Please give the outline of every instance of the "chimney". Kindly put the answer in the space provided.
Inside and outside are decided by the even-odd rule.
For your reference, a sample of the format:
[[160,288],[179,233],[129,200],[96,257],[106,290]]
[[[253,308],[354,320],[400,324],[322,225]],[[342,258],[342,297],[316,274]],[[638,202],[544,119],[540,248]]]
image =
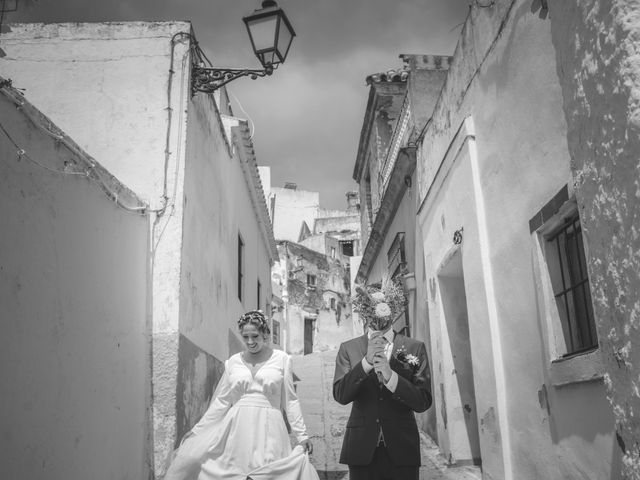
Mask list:
[[359,201],[359,195],[357,191],[349,191],[346,193],[347,201],[347,213],[358,213],[360,208]]

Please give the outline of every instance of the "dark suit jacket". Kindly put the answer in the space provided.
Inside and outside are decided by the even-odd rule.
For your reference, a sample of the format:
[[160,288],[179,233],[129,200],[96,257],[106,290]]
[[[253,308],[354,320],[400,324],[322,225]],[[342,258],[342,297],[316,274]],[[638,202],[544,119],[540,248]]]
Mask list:
[[[379,383],[374,370],[366,374],[361,363],[366,354],[368,343],[368,336],[364,335],[341,344],[337,357],[333,388],[333,394],[336,401],[344,405],[352,403],[351,413],[347,425],[340,458],[340,463],[351,465],[368,465],[372,460],[377,444],[380,426],[382,429],[388,454],[395,465],[420,465],[420,441],[414,412],[422,412],[428,409],[432,402],[429,365],[424,343],[396,333],[390,362],[390,366],[398,375],[398,383],[394,394]],[[406,363],[402,363],[396,358],[397,350],[403,346],[410,353],[419,358],[420,362],[419,370],[415,371]]]

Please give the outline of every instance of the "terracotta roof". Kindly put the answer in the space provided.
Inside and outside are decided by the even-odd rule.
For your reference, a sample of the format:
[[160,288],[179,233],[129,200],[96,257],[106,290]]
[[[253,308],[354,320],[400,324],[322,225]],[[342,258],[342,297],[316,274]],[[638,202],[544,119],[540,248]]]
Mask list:
[[411,54],[401,54],[399,56],[405,64],[405,68],[421,70],[449,70],[451,64],[453,60],[453,56],[433,55]]
[[376,73],[366,76],[366,84],[371,85],[372,83],[395,82],[406,82],[409,75],[409,70],[404,68],[396,69],[391,69],[385,72]]

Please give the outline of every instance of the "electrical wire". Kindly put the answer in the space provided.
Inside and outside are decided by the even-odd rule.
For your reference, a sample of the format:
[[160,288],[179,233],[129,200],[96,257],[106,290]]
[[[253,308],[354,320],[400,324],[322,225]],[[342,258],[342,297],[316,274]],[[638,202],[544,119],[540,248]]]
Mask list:
[[[181,150],[183,129],[180,126],[177,139],[178,149],[176,156],[173,190],[171,197],[173,201],[168,207],[169,213],[163,226],[153,247],[153,258],[155,261],[155,253],[170,221],[175,213],[175,203],[177,195],[179,171],[181,155]],[[186,63],[190,52],[185,52],[182,59],[181,79],[180,106],[180,112],[184,111],[184,103],[185,93],[184,91],[186,70]],[[158,224],[159,216],[154,223],[154,229]],[[166,209],[166,207],[163,211],[163,215]]]
[[252,119],[248,113],[246,111],[237,97],[232,91],[228,90],[227,91],[231,94],[250,124],[250,138],[252,141],[255,133],[255,125]]
[[149,210],[145,207],[131,207],[125,204],[118,198],[118,194],[110,189],[103,180],[98,172],[95,168],[95,164],[89,163],[88,169],[84,171],[78,171],[60,170],[49,167],[36,160],[26,152],[24,148],[20,147],[2,123],[0,121],[0,129],[15,148],[18,156],[18,160],[25,159],[38,167],[55,174],[62,175],[75,175],[85,177],[97,184],[100,188],[110,200],[114,200],[117,206],[129,213],[134,213],[138,215],[146,215]]

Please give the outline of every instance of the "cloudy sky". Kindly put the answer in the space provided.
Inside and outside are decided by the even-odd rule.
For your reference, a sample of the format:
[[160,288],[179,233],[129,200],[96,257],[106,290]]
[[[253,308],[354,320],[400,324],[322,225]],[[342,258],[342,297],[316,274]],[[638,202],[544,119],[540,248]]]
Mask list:
[[[452,54],[468,9],[469,0],[279,0],[278,4],[285,10],[297,34],[286,62],[271,77],[254,80],[245,77],[230,84],[229,89],[235,98],[234,112],[237,116],[248,117],[254,124],[254,142],[259,164],[271,166],[272,186],[282,186],[285,181],[296,182],[300,189],[320,192],[321,205],[326,208],[345,208],[345,191],[358,187],[351,178],[368,92],[364,78],[369,74],[402,67],[398,55],[404,53],[435,54]],[[191,20],[200,44],[215,66],[259,68],[259,64],[253,55],[242,17],[260,6],[259,0],[39,0],[20,0],[20,11],[7,15],[7,22],[55,22],[157,20]]]

